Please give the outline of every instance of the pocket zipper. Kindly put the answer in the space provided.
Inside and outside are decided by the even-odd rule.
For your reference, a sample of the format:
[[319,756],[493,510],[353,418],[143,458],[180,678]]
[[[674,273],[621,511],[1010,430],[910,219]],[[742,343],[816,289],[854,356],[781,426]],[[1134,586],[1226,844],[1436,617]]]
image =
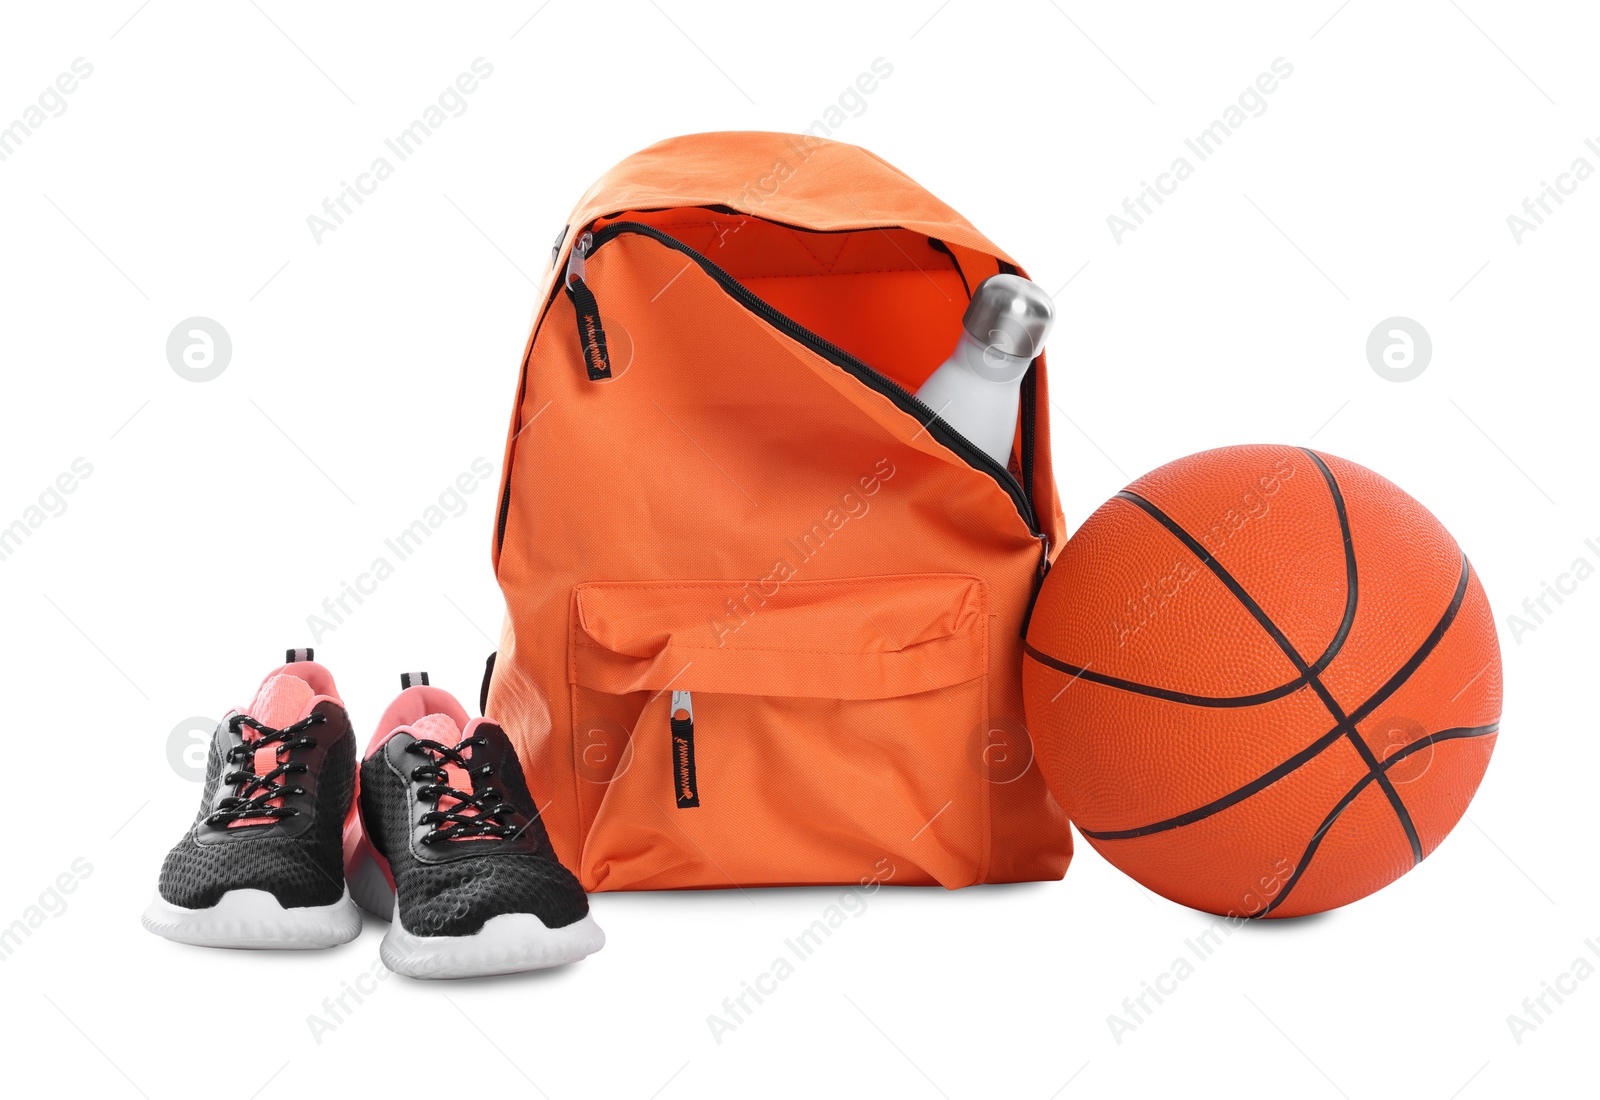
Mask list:
[[[823,356],[918,420],[928,433],[974,468],[991,476],[1010,496],[1031,534],[1040,539],[1048,556],[1047,541],[1039,527],[1030,494],[1008,468],[977,447],[914,394],[884,374],[772,307],[706,256],[672,236],[644,223],[615,222],[594,233],[585,229],[577,239],[569,255],[564,284],[578,316],[579,337],[591,381],[609,377],[609,359],[605,357],[604,335],[596,299],[584,280],[586,261],[604,244],[622,233],[641,234],[677,251],[693,261],[739,303],[777,329]],[[605,374],[596,376],[595,344],[604,362]],[[1025,441],[1025,451],[1031,451],[1031,441]]]
[[671,695],[669,715],[675,801],[679,809],[699,807],[694,750],[694,716],[691,692],[674,690]]

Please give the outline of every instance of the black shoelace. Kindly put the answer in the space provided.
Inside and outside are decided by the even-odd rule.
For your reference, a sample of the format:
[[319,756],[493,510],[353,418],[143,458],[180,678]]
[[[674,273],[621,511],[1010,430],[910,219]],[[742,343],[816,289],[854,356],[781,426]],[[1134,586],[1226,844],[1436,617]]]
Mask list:
[[268,745],[278,745],[276,766],[260,776],[252,770],[231,770],[221,778],[223,783],[235,787],[235,794],[219,801],[217,809],[205,820],[212,826],[224,827],[236,821],[261,818],[280,819],[299,815],[299,808],[269,804],[290,795],[306,795],[306,788],[283,781],[289,776],[308,771],[308,764],[293,759],[293,753],[300,748],[316,748],[317,740],[304,732],[312,726],[321,724],[327,719],[321,714],[314,714],[280,730],[268,726],[247,715],[237,713],[229,721],[230,732],[238,736],[241,726],[247,726],[259,735],[256,739],[245,741],[229,750],[225,758],[230,765],[252,758],[257,750]]
[[[509,820],[516,808],[502,800],[501,792],[491,786],[481,786],[480,781],[493,775],[492,763],[474,766],[461,750],[488,745],[484,737],[465,739],[454,747],[426,739],[416,739],[405,751],[430,755],[430,763],[418,765],[412,772],[413,781],[431,781],[417,790],[418,798],[432,801],[435,808],[423,814],[417,824],[434,826],[421,840],[426,844],[466,837],[488,837],[503,839],[515,835],[518,830]],[[448,785],[447,762],[459,766],[472,777],[474,792],[465,792]],[[438,809],[440,799],[453,798],[457,802],[447,810]]]

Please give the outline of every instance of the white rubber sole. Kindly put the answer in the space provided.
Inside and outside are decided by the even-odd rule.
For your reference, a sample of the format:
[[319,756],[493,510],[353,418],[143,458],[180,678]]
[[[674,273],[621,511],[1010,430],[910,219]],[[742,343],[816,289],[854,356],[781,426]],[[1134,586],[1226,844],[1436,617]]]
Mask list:
[[453,979],[489,976],[542,969],[575,962],[603,948],[606,938],[590,913],[576,923],[551,930],[534,914],[516,913],[492,917],[475,935],[452,937],[418,936],[407,933],[397,918],[380,945],[380,957],[389,970],[416,979]]
[[143,926],[150,932],[176,942],[205,947],[248,949],[324,949],[351,941],[359,934],[363,922],[347,888],[337,902],[326,906],[285,908],[270,892],[254,889],[237,889],[226,892],[216,905],[208,909],[188,909],[168,903],[158,892],[142,915]]

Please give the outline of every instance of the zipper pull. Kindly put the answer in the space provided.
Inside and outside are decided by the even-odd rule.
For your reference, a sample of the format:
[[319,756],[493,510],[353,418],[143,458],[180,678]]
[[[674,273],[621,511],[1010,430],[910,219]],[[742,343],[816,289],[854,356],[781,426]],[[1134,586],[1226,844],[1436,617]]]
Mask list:
[[579,340],[589,380],[602,381],[612,378],[611,362],[596,300],[584,281],[586,258],[593,245],[593,234],[586,230],[575,241],[570,253],[564,277],[564,285],[575,309]]
[[671,696],[670,718],[675,799],[679,809],[699,807],[694,752],[694,718],[691,692],[674,690]]
[[566,266],[565,279],[569,287],[574,277],[582,278],[585,272],[586,257],[593,245],[593,233],[585,229],[574,243]]
[[1041,532],[1037,537],[1040,543],[1040,555],[1035,577],[1022,619],[1019,636],[1025,640],[1028,633],[1032,615],[1043,585],[1051,569],[1049,536]]

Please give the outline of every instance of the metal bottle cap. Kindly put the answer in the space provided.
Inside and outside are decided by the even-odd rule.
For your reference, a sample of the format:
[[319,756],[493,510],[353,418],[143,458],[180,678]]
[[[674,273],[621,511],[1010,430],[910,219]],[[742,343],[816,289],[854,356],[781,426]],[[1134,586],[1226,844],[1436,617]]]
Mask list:
[[1040,353],[1053,324],[1053,305],[1050,296],[1033,282],[1015,275],[999,274],[985,279],[976,290],[963,316],[963,328],[979,343],[1010,355],[1031,360]]

